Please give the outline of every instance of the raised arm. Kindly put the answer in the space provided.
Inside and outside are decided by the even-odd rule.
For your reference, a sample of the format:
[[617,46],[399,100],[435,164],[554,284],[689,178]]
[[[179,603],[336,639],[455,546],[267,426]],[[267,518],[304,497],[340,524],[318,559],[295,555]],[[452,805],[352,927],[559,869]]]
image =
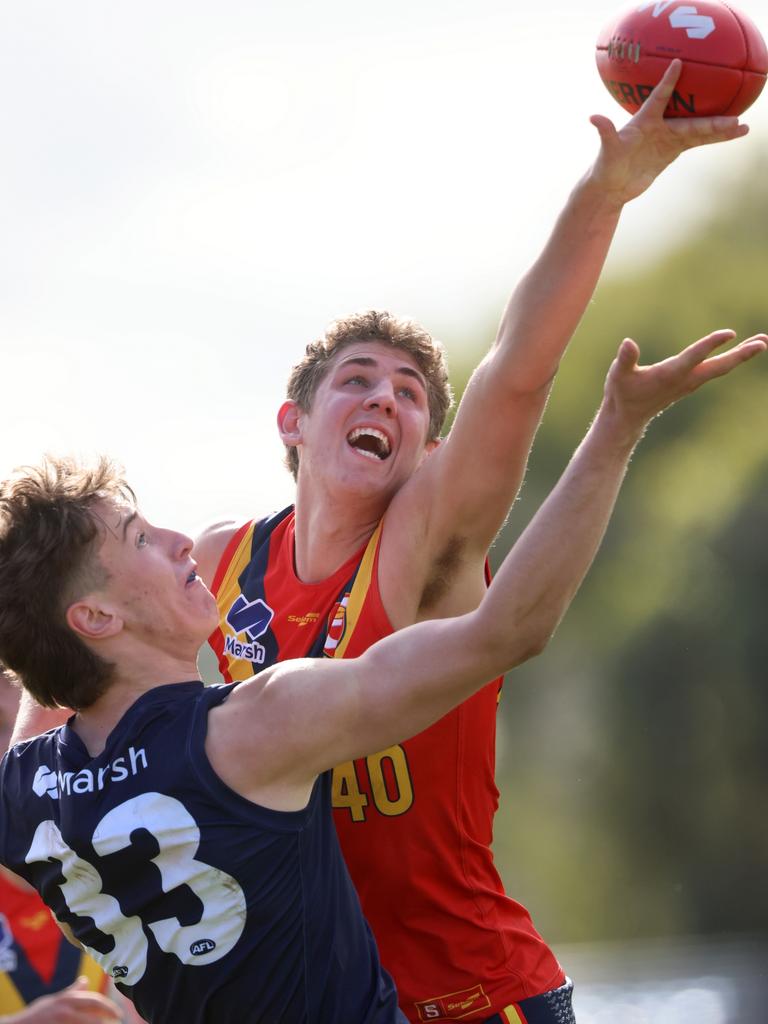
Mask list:
[[[516,287],[505,309],[494,345],[475,372],[467,388],[450,435],[431,461],[427,500],[429,526],[438,550],[445,536],[463,538],[482,557],[504,519],[519,489],[529,452],[559,361],[593,294],[624,205],[645,191],[665,168],[687,149],[740,137],[749,130],[734,117],[665,119],[664,111],[680,72],[680,61],[673,61],[664,77],[637,114],[618,132],[606,116],[591,117],[600,137],[600,149],[594,164],[574,188],[540,256]],[[464,482],[459,492],[455,486],[456,478]]]
[[638,347],[629,338],[623,342],[607,376],[603,400],[596,417],[556,487],[508,555],[478,610],[462,617],[418,623],[380,641],[357,660],[285,663],[236,690],[229,702],[212,714],[208,750],[215,768],[231,786],[260,803],[288,809],[303,806],[314,774],[348,759],[382,749],[422,730],[489,680],[543,650],[575,594],[597,550],[610,517],[630,456],[650,420],[673,402],[765,350],[768,336],[758,335],[715,357],[710,353],[734,335],[731,331],[718,331],[698,341],[673,358],[641,368]]

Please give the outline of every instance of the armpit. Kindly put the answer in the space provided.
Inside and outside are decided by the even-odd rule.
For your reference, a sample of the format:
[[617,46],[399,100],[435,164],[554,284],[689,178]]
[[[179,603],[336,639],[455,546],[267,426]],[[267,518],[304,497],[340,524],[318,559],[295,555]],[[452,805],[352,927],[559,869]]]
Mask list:
[[418,608],[419,615],[437,606],[445,597],[456,578],[463,563],[463,559],[466,546],[466,538],[452,537],[433,564],[432,569],[422,593]]

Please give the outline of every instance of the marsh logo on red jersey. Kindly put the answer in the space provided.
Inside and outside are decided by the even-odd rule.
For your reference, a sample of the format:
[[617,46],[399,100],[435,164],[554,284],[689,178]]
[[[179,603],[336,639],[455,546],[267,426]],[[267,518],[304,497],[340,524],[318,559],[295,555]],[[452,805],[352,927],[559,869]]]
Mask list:
[[343,597],[332,609],[328,618],[327,634],[323,650],[323,654],[328,657],[333,657],[336,648],[343,638],[347,624],[347,609],[350,593],[346,593]]
[[257,638],[266,632],[274,616],[274,611],[260,598],[249,602],[241,593],[232,605],[226,617],[226,621],[238,636],[244,632],[247,638],[244,642],[231,635],[225,638],[225,650],[232,658],[244,660],[257,664],[264,664],[266,651],[263,645],[257,642]]

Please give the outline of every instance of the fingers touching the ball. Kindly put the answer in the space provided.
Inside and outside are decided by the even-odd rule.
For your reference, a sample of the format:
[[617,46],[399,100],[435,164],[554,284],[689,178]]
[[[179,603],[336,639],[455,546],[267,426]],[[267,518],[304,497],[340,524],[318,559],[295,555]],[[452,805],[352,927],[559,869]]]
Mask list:
[[678,59],[673,59],[668,66],[659,82],[653,89],[643,105],[642,110],[646,111],[646,114],[665,110],[674,91],[682,70],[682,61]]

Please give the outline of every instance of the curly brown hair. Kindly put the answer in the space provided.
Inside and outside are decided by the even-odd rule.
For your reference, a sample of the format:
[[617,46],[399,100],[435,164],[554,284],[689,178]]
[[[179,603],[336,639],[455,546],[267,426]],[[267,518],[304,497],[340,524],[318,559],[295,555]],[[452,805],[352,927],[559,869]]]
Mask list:
[[86,708],[101,696],[110,683],[114,666],[91,651],[66,623],[66,610],[72,602],[108,578],[98,559],[95,540],[103,535],[103,527],[93,507],[106,498],[135,505],[135,495],[123,478],[121,469],[104,456],[92,465],[48,455],[39,466],[22,466],[0,485],[0,658],[39,704],[46,707]]
[[[287,397],[295,402],[304,412],[309,412],[319,385],[327,374],[337,353],[344,348],[359,342],[379,342],[407,352],[413,357],[426,379],[428,405],[430,416],[428,441],[435,441],[439,439],[447,415],[453,401],[443,346],[415,321],[397,317],[385,311],[368,311],[337,319],[330,324],[323,338],[308,344],[303,359],[292,368],[287,385]],[[296,479],[298,473],[299,457],[297,447],[286,445],[286,465]]]

